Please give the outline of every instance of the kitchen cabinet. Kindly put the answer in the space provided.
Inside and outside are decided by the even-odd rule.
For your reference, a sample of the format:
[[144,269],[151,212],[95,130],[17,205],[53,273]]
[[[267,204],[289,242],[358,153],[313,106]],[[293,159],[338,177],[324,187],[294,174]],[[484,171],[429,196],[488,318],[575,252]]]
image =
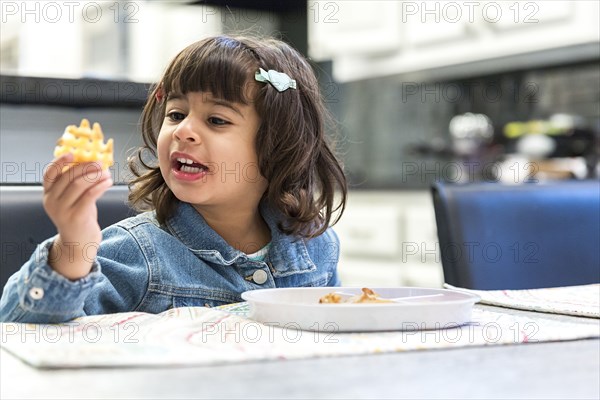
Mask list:
[[343,286],[370,286],[374,287],[401,286],[442,287],[443,277],[433,206],[430,191],[422,191],[353,191],[349,193],[347,208],[339,223],[333,227],[339,237],[341,254],[338,269]]
[[189,44],[209,35],[222,33],[223,29],[220,16],[214,7],[205,5],[193,6],[182,4],[173,4],[166,2],[158,2],[144,5],[139,12],[139,19],[145,23],[127,24],[127,34],[131,45],[128,52],[129,72],[128,79],[140,82],[154,82],[158,80],[170,60],[180,51]]
[[152,82],[158,79],[171,58],[185,46],[207,35],[223,33],[223,18],[216,7],[205,5],[190,5],[183,2],[142,2],[136,1],[116,2],[6,2],[2,7],[3,12],[0,36],[0,74],[10,75],[74,79],[87,78],[141,82]]
[[470,2],[443,1],[429,2],[395,1],[367,1],[347,2],[309,1],[309,54],[316,60],[333,60],[333,77],[339,82],[343,82],[397,74],[416,74],[427,75],[426,70],[438,79],[457,71],[446,67],[461,66],[461,74],[492,72],[538,62],[542,63],[568,61],[597,57],[598,51],[600,15],[599,3],[595,1],[492,1]]
[[379,55],[394,52],[402,43],[402,26],[397,23],[398,9],[398,1],[308,1],[309,49],[310,56],[318,60],[327,60],[333,58],[351,56]]

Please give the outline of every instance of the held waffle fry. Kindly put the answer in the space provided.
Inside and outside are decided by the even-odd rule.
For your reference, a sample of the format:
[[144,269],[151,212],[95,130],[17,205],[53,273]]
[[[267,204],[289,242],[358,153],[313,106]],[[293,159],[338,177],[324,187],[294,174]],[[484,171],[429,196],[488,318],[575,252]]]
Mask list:
[[103,169],[106,169],[114,164],[113,153],[113,139],[109,139],[105,144],[103,140],[104,138],[99,122],[94,123],[91,129],[88,119],[82,119],[80,126],[72,125],[67,126],[62,136],[57,142],[54,152],[54,157],[59,157],[67,153],[72,153],[74,156],[74,162],[78,163],[83,162],[91,162],[95,161],[100,163]]

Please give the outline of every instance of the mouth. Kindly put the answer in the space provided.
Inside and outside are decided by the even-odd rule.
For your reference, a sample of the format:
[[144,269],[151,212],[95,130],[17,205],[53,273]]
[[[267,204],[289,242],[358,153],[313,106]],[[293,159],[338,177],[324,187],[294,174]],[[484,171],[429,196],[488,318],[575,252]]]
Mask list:
[[178,157],[173,160],[172,165],[175,170],[184,172],[189,173],[199,173],[204,171],[208,171],[208,167],[200,163],[194,161],[190,159],[181,157]]
[[171,159],[171,167],[176,177],[187,180],[191,180],[200,178],[204,176],[209,172],[209,167],[201,163],[186,156],[179,154],[174,154]]

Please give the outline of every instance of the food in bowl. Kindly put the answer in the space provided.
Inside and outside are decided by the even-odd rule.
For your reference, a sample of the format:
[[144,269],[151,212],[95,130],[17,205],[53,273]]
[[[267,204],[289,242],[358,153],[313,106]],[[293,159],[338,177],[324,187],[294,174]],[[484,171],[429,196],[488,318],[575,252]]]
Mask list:
[[371,289],[367,288],[362,288],[362,293],[358,295],[355,295],[345,299],[342,294],[334,292],[333,293],[329,293],[319,299],[319,303],[324,304],[332,304],[351,303],[355,304],[366,303],[393,303],[395,301],[383,298]]

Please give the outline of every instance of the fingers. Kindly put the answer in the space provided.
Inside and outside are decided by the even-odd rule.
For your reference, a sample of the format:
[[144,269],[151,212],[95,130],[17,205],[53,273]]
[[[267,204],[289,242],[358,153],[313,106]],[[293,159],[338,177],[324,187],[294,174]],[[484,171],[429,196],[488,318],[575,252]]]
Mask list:
[[45,170],[43,178],[43,186],[46,194],[54,191],[62,194],[66,187],[71,185],[78,180],[82,176],[88,182],[97,182],[105,178],[106,173],[102,171],[100,164],[95,162],[73,162],[73,155],[68,153],[52,161]]
[[88,205],[102,195],[113,184],[109,170],[102,170],[100,164],[91,162],[72,164],[72,155],[65,155],[53,161],[47,169],[44,175],[44,203],[47,213],[55,215],[61,213],[75,206],[76,203],[80,201]]
[[45,192],[47,192],[52,189],[52,185],[67,171],[64,171],[68,166],[73,165],[73,154],[67,153],[51,162],[46,169],[43,176],[43,185]]
[[[80,186],[76,186],[65,191],[63,195],[57,200],[58,210],[56,211],[64,210],[64,214],[72,216],[73,218],[72,223],[77,217],[75,216],[88,216],[89,214],[90,207],[95,207],[96,200],[102,196],[113,184],[113,182],[109,173],[105,178],[93,183],[88,183]],[[77,182],[83,181],[83,179],[79,179]]]
[[94,202],[103,195],[106,190],[110,188],[113,184],[112,179],[109,174],[108,178],[103,180],[86,191],[82,196],[84,196],[90,201]]
[[112,179],[109,170],[102,170],[99,164],[93,163],[86,163],[70,168],[74,174],[64,177],[55,183],[56,189],[56,193],[52,196],[65,207],[70,207],[82,197],[84,193],[107,180]]

